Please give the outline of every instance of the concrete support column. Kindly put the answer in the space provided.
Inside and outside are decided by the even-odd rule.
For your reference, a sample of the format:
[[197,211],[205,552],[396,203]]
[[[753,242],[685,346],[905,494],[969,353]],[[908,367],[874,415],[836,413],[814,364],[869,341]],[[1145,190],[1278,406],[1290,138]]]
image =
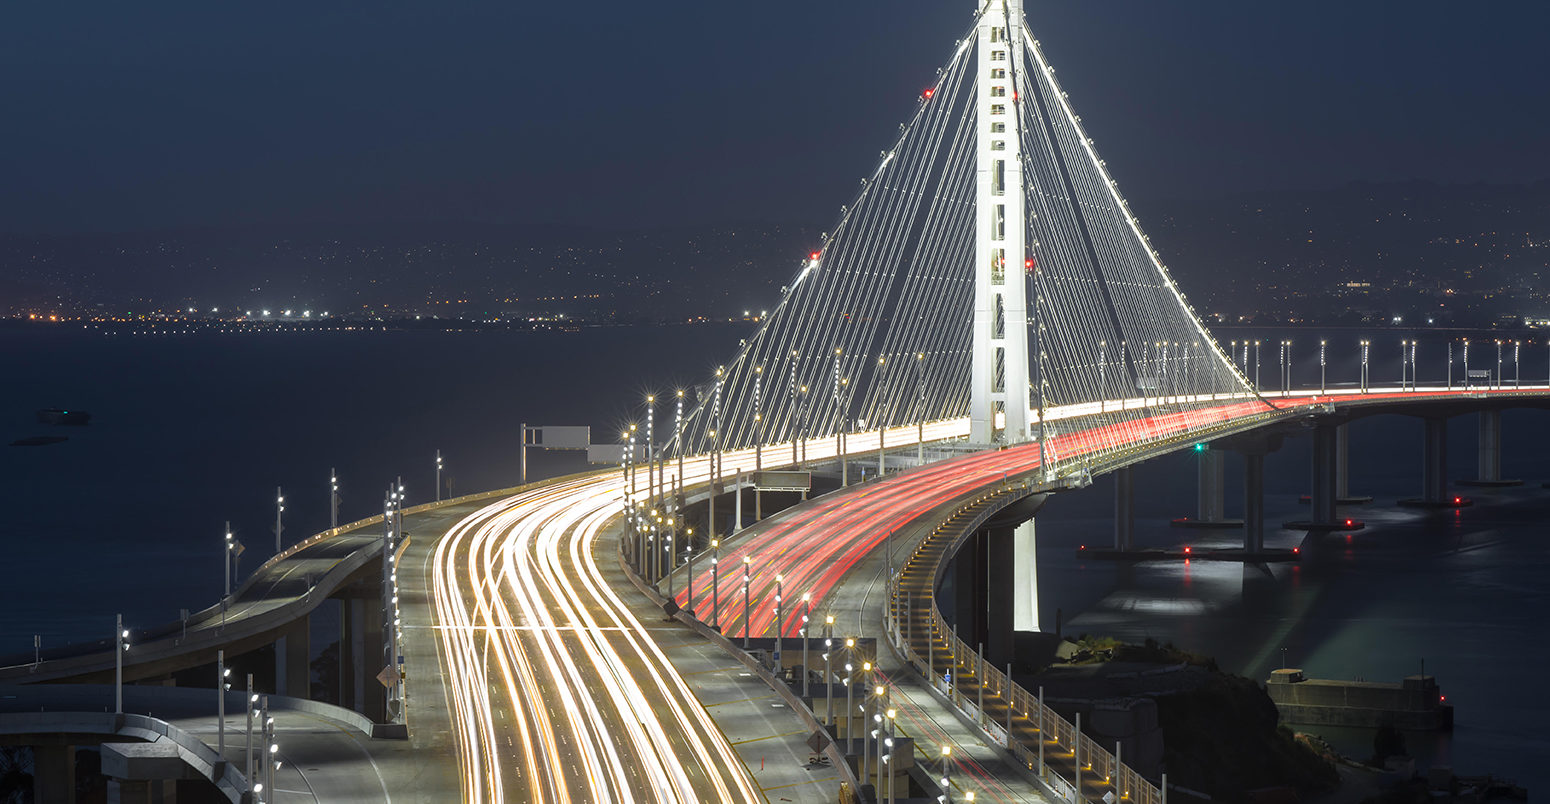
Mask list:
[[[1036,550],[1036,519],[1030,518],[1019,524],[1014,531],[1009,564],[1013,572],[1013,611],[1010,620],[1013,632],[1038,632],[1040,628],[1038,569]],[[998,667],[1005,662],[997,662]]]
[[1197,505],[1198,521],[1205,523],[1221,522],[1225,520],[1225,470],[1222,452],[1208,447],[1197,453],[1198,463],[1198,496]]
[[987,532],[981,531],[970,536],[960,548],[954,559],[954,629],[964,641],[973,644],[982,639],[982,629],[989,604],[986,583],[986,544],[991,538]]
[[1483,410],[1478,413],[1478,480],[1492,483],[1500,481],[1501,424],[1499,411]]
[[1448,500],[1447,477],[1447,419],[1443,417],[1429,417],[1424,420],[1425,426],[1423,464],[1423,503],[1430,505],[1440,505]]
[[351,609],[350,600],[338,600],[340,629],[339,644],[339,685],[337,702],[343,707],[350,708],[354,705],[356,670],[355,655],[352,649],[353,637],[353,625],[351,619]]
[[109,778],[106,787],[106,804],[152,804],[151,787],[152,782],[141,780],[123,780],[115,778]]
[[[1341,424],[1335,427],[1334,444],[1334,472],[1335,496],[1337,500],[1350,500],[1348,459],[1349,453],[1349,424]],[[1317,521],[1317,512],[1315,512],[1315,521]]]
[[1036,617],[1030,625],[1028,611],[1036,611],[1036,567],[1033,552],[1033,521],[1029,520],[1012,528],[1000,529],[987,534],[985,580],[987,588],[983,641],[986,661],[995,666],[1002,667],[1013,658],[1015,642],[1014,632],[1018,630],[1030,631],[1037,630]]
[[1325,424],[1314,427],[1312,435],[1311,487],[1312,525],[1317,526],[1330,526],[1336,522],[1336,510],[1340,472],[1340,434],[1344,428]]
[[379,602],[375,599],[352,598],[348,602],[349,651],[351,655],[353,697],[346,705],[376,722],[385,722],[386,690],[376,677],[383,667],[382,613]]
[[50,745],[34,745],[34,790],[33,801],[37,804],[72,804],[76,801],[75,792],[75,747],[71,745]]
[[1115,543],[1114,550],[1122,552],[1134,550],[1134,483],[1132,467],[1126,466],[1115,471],[1114,532]]
[[1244,525],[1245,529],[1244,548],[1249,554],[1263,551],[1264,533],[1264,513],[1263,490],[1264,453],[1256,451],[1244,452]]
[[275,645],[275,662],[276,694],[300,698],[310,699],[310,615],[298,619],[289,626]]

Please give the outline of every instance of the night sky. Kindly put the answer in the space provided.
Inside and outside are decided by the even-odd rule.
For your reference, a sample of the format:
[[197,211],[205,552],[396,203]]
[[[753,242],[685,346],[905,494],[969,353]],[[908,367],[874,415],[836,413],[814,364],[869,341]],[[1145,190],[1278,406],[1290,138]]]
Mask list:
[[[125,3],[11,3],[0,15],[0,165],[0,233],[110,231],[197,225],[455,220],[635,227],[730,221],[828,223],[891,138],[972,18],[968,0],[787,0],[780,2]],[[1355,179],[1521,182],[1550,176],[1549,4],[1532,0],[1481,3],[1066,1],[1029,3],[1029,20],[1122,188],[1136,200],[1199,197],[1235,191],[1330,186]]]

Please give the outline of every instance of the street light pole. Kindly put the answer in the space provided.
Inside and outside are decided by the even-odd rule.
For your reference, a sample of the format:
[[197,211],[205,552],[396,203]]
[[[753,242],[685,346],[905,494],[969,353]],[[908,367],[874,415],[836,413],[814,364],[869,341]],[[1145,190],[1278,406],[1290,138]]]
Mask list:
[[1320,395],[1327,394],[1326,371],[1326,349],[1327,341],[1320,339],[1320,352],[1319,356],[1321,380],[1320,389]]
[[128,638],[129,634],[128,630],[123,627],[123,616],[119,613],[116,617],[115,636],[115,713],[123,714],[123,655],[129,648]]
[[751,556],[745,555],[743,559],[744,572],[743,581],[743,586],[745,606],[744,615],[744,628],[743,647],[746,652],[750,647],[751,623],[750,613],[751,609],[750,599],[751,593]]
[[891,768],[891,756],[895,731],[894,725],[897,712],[895,708],[887,708],[886,713],[887,736],[886,741],[889,751],[884,757],[884,764],[890,764],[888,779],[888,804],[895,804],[896,797],[894,779],[894,774]]
[[941,751],[943,774],[941,779],[942,789],[942,795],[941,800],[946,804],[951,804],[952,799],[950,778],[951,772],[951,745],[942,745]]
[[845,711],[847,718],[846,732],[847,746],[854,737],[854,731],[853,727],[854,719],[853,696],[854,656],[855,638],[847,637],[845,641],[846,657],[844,668],[846,675],[844,680],[846,689]]
[[1369,361],[1370,341],[1363,338],[1360,342],[1361,366],[1361,373],[1360,378],[1361,384],[1360,393],[1367,393],[1369,389]]
[[225,755],[226,693],[229,689],[228,679],[230,671],[226,667],[224,661],[224,650],[218,650],[217,663],[218,709],[218,754],[223,760]]
[[435,477],[435,483],[436,487],[435,496],[435,501],[440,503],[441,499],[443,459],[438,448],[435,458],[435,466],[436,470]]
[[802,695],[805,701],[809,694],[809,659],[810,627],[811,597],[810,593],[804,593],[802,599],[804,606],[804,612],[802,616],[802,627],[800,632],[803,640],[802,647]]
[[277,486],[276,495],[276,515],[274,531],[276,540],[276,554],[281,552],[283,525],[282,516],[284,509],[284,499],[282,489]]
[[712,626],[719,634],[719,539],[711,539],[712,553],[712,593],[711,597],[712,613]]
[[257,698],[254,692],[253,675],[249,672],[246,677],[247,695],[245,706],[246,714],[246,734],[244,778],[248,779],[250,786],[253,781],[253,728]]
[[223,552],[224,560],[224,592],[223,599],[229,599],[231,595],[232,565],[232,553],[235,548],[234,537],[231,531],[229,521],[225,522],[225,540]]
[[331,468],[330,521],[330,529],[338,529],[338,516],[340,500],[338,480],[336,470]]
[[694,553],[693,528],[686,528],[687,553],[687,604],[684,609],[693,617],[694,611],[694,571],[693,567]]
[[776,633],[773,660],[773,667],[778,676],[783,670],[782,656],[783,638],[783,608],[782,604],[783,592],[783,578],[782,574],[777,574],[775,580],[776,584],[775,593],[775,604],[774,609],[775,613]]
[[823,658],[825,662],[825,671],[824,680],[827,693],[826,718],[826,724],[832,728],[835,724],[834,717],[832,673],[832,662],[833,644],[832,633],[834,621],[834,615],[828,614],[825,620],[825,637]]

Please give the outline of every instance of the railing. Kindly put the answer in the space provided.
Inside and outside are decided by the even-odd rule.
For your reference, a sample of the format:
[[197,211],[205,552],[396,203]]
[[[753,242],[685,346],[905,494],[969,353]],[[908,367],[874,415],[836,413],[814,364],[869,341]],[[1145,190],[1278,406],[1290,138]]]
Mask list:
[[[956,511],[915,548],[902,571],[889,586],[890,605],[885,608],[886,628],[910,665],[923,669],[929,684],[1034,773],[1058,795],[1075,804],[1083,787],[1098,788],[1095,799],[1112,790],[1117,800],[1145,804],[1160,804],[1164,799],[1161,789],[1118,759],[1042,702],[1040,696],[1016,684],[1000,669],[986,665],[980,653],[961,640],[942,617],[933,595],[937,577],[956,543],[979,528],[1010,503],[1037,492],[1038,488],[1027,482],[1003,486],[981,496]],[[996,704],[1006,712],[1000,721],[988,713],[986,703]],[[929,641],[925,656],[914,646],[917,636]],[[1069,780],[1052,767],[1057,764],[1072,767]],[[936,672],[944,663],[951,672],[951,683]],[[923,610],[925,623],[918,622],[914,610]],[[945,648],[939,653],[935,645],[939,638]],[[898,613],[907,611],[903,624]],[[922,590],[927,602],[918,602]]]

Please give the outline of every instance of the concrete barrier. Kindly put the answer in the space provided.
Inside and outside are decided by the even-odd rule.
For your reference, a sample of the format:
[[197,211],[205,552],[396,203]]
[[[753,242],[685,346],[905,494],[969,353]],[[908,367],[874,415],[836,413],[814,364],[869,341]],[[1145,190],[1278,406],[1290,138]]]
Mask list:
[[192,735],[164,721],[142,715],[86,712],[21,712],[0,714],[0,734],[12,737],[65,735],[89,735],[115,737],[153,743],[168,742],[176,747],[178,756],[195,776],[209,780],[228,801],[239,804],[250,796],[250,783],[237,769],[216,754],[214,750]]

